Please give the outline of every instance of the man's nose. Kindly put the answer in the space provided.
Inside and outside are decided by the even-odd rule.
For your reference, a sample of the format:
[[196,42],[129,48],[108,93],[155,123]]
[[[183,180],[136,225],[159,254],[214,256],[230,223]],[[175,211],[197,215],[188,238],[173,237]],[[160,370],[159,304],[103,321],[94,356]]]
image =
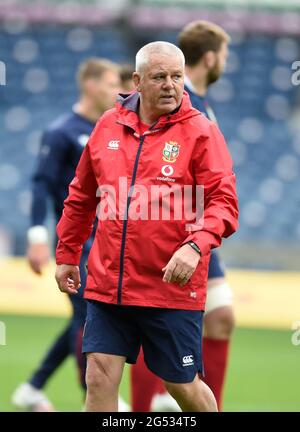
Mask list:
[[165,89],[169,89],[173,88],[173,84],[174,85],[171,77],[169,76],[167,76],[164,82],[164,87]]

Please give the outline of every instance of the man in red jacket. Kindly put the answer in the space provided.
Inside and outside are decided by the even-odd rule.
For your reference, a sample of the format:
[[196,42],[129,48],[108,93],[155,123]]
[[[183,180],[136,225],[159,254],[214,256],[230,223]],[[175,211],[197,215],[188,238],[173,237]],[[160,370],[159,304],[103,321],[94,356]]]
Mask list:
[[232,162],[223,137],[216,125],[192,108],[188,95],[184,91],[184,56],[179,48],[166,42],[155,42],[145,46],[137,53],[134,79],[137,91],[125,98],[120,97],[115,109],[106,112],[98,122],[80,160],[66,200],[63,215],[57,227],[59,240],[56,256],[57,265],[56,278],[61,291],[76,295],[80,284],[78,265],[83,244],[90,234],[96,211],[99,220],[97,231],[88,262],[88,274],[85,296],[89,301],[83,343],[83,352],[87,353],[87,396],[86,407],[88,411],[117,411],[118,388],[125,362],[135,363],[140,347],[144,350],[145,361],[149,369],[164,380],[167,389],[184,411],[217,411],[216,401],[210,389],[199,377],[203,371],[201,353],[202,323],[205,305],[208,265],[211,248],[219,246],[222,238],[231,235],[237,228],[237,201]]
[[[225,267],[219,255],[218,250],[214,249],[211,254],[210,259],[208,275],[207,294],[204,319],[204,329],[202,345],[202,352],[205,370],[204,380],[214,393],[218,406],[218,411],[222,410],[222,397],[229,357],[230,342],[234,328],[233,293],[226,279]],[[224,71],[227,57],[230,38],[226,31],[214,23],[207,21],[195,21],[186,25],[179,34],[178,45],[185,55],[185,89],[190,97],[192,105],[212,121],[217,123],[215,115],[207,100],[206,94],[209,86],[219,79]],[[178,407],[173,399],[167,394],[162,381],[149,371],[144,362],[142,349],[136,364],[131,368],[132,406],[133,411],[177,411]]]

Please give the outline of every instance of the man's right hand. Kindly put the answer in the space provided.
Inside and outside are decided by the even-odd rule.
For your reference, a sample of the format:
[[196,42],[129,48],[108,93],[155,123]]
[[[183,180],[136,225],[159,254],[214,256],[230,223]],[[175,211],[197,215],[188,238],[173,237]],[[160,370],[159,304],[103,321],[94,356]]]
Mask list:
[[49,262],[50,258],[50,249],[48,243],[35,243],[37,244],[32,244],[28,246],[27,252],[27,256],[30,266],[35,273],[41,275],[42,273],[42,268],[46,266]]
[[80,287],[81,286],[80,281],[80,272],[78,266],[63,264],[59,264],[61,265],[57,265],[55,276],[60,291],[70,294],[77,294]]

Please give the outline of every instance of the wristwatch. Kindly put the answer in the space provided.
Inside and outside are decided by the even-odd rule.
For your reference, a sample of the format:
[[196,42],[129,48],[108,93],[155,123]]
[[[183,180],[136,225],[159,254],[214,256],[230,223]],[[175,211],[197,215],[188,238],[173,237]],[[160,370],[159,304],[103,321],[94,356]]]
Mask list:
[[201,255],[201,252],[199,248],[196,243],[192,242],[194,241],[189,241],[185,244],[188,244],[197,252]]

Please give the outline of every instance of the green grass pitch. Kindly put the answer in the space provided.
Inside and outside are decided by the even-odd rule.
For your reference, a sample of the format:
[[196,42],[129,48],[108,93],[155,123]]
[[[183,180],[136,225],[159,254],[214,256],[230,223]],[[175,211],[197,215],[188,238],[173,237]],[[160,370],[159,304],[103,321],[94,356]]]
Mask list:
[[[250,329],[238,328],[235,332],[231,349],[231,359],[227,377],[224,399],[224,411],[300,411],[300,346],[294,346],[291,342],[291,331],[258,329]],[[10,402],[10,396],[18,384],[25,381],[36,366],[53,339],[63,328],[67,319],[58,318],[4,315],[0,317],[0,321],[4,322],[6,327],[6,345],[0,345],[0,411],[15,411]],[[45,389],[46,393],[53,403],[58,411],[81,411],[83,404],[83,396],[78,384],[74,358],[70,357],[49,381]],[[125,400],[129,401],[130,397],[128,368],[126,367],[121,386],[121,392]]]

